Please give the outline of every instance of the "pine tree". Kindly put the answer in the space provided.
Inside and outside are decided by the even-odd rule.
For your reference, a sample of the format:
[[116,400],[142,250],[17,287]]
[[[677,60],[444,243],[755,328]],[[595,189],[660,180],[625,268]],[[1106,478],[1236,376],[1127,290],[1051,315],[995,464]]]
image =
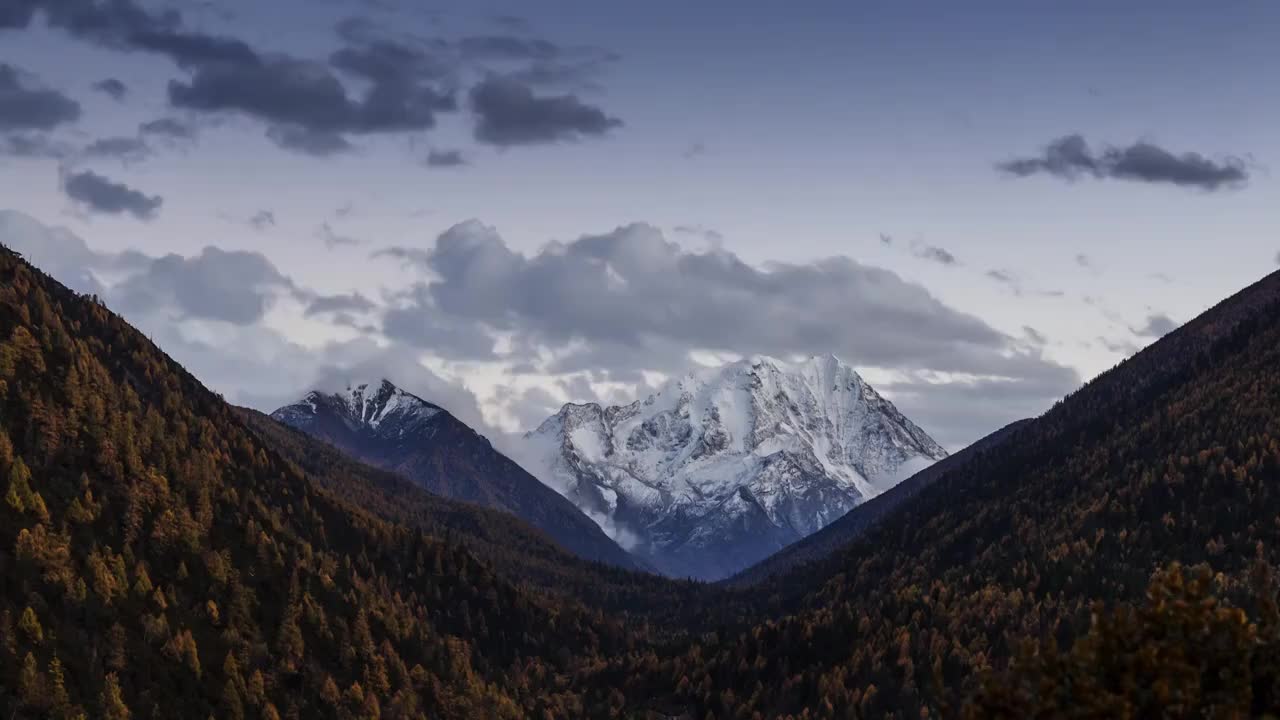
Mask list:
[[43,630],[38,618],[33,608],[29,606],[25,608],[19,620],[18,627],[32,644],[38,645],[42,643],[44,638]]
[[116,673],[108,673],[105,679],[104,685],[99,698],[99,706],[102,720],[131,720],[131,711],[124,702]]

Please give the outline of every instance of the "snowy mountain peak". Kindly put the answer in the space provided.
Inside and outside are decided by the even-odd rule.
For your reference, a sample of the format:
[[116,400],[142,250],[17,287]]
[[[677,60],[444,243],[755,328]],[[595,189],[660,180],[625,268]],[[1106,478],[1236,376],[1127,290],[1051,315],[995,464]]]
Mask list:
[[406,434],[411,427],[430,420],[442,411],[439,407],[401,389],[385,378],[369,381],[349,382],[343,391],[331,393],[313,390],[297,403],[283,407],[272,413],[272,417],[295,427],[304,427],[328,415],[334,415],[351,429],[363,428],[377,433],[384,425],[394,425],[396,434]]
[[644,401],[606,408],[593,403],[568,405],[524,437],[519,459],[538,477],[570,499],[619,539],[670,572],[718,578],[818,529],[922,467],[946,455],[945,451],[864,381],[852,367],[830,354],[793,362],[757,355],[719,367],[702,368],[670,381]]

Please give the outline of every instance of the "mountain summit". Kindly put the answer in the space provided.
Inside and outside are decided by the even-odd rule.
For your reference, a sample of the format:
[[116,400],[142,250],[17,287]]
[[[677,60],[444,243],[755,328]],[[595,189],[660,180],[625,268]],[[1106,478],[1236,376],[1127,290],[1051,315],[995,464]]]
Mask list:
[[348,384],[344,391],[333,393],[311,391],[300,401],[272,412],[271,418],[327,442],[360,461],[395,472],[435,494],[509,512],[534,525],[569,550],[584,558],[635,569],[639,564],[575,507],[495,449],[488,440],[444,409],[403,390],[385,378]]
[[810,534],[919,469],[947,455],[944,449],[867,384],[850,366],[830,355],[793,364],[768,357],[755,357],[675,379],[647,399],[623,406],[605,407],[595,404],[569,404],[524,437],[518,455],[525,466],[595,519],[620,542],[668,574],[714,579],[729,575]]

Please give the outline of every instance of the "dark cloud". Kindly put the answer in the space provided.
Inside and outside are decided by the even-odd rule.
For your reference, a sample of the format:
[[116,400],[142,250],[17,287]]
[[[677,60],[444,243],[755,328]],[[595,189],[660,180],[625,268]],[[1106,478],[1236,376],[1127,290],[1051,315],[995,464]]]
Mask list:
[[463,166],[468,164],[466,158],[460,150],[444,150],[430,149],[424,161],[428,167],[443,168],[456,167]]
[[12,134],[0,136],[0,156],[21,158],[64,159],[72,154],[73,150],[65,144],[54,140],[45,134],[27,134]]
[[1243,160],[1231,155],[1216,161],[1193,151],[1177,155],[1150,142],[1138,142],[1125,147],[1107,146],[1099,153],[1094,153],[1083,137],[1077,134],[1062,137],[1050,142],[1039,156],[1018,158],[997,164],[997,168],[1008,174],[1021,177],[1044,173],[1072,181],[1082,177],[1107,178],[1195,187],[1208,191],[1244,185],[1250,177]]
[[912,251],[916,257],[940,264],[946,266],[955,266],[960,264],[955,255],[943,248],[929,245],[920,245],[914,247]]
[[1130,328],[1137,335],[1145,337],[1161,337],[1176,329],[1180,325],[1163,313],[1153,313],[1148,316],[1144,325],[1139,328]]
[[292,282],[278,271],[272,263],[259,253],[242,251],[227,251],[208,245],[198,256],[186,257],[173,254],[155,259],[143,272],[130,278],[114,289],[110,297],[125,311],[144,311],[153,307],[174,307],[180,316],[220,321],[246,326],[260,320],[281,292],[291,292],[294,288]]
[[12,65],[0,63],[0,130],[49,130],[61,125],[79,120],[81,108],[77,102],[57,91],[37,86],[31,76]]
[[375,259],[385,257],[397,260],[402,267],[416,267],[422,269],[428,269],[431,252],[426,250],[401,246],[391,246],[374,251],[369,257]]
[[489,76],[470,90],[470,105],[476,117],[475,138],[481,142],[499,146],[546,143],[600,136],[622,125],[622,121],[606,114],[603,110],[583,102],[576,95],[536,96],[529,86],[508,78]]
[[248,224],[254,229],[258,231],[263,231],[276,225],[276,219],[274,213],[268,210],[260,210],[248,219]]
[[23,28],[29,25],[37,10],[41,10],[50,27],[63,30],[78,38],[110,48],[151,52],[167,56],[183,67],[191,67],[206,63],[251,61],[256,55],[244,42],[229,38],[212,36],[183,30],[181,14],[174,9],[156,13],[133,0],[18,0],[19,7],[0,11],[0,27]]
[[105,158],[116,159],[126,163],[140,162],[151,156],[152,150],[148,144],[140,137],[119,136],[98,139],[83,148],[80,154],[86,158]]
[[335,51],[330,57],[330,62],[334,67],[358,77],[377,83],[411,86],[419,82],[450,79],[456,74],[456,63],[446,54],[446,50],[438,45],[433,46],[415,45],[384,38],[367,38],[365,34],[344,33],[340,25],[339,34],[354,44]]
[[331,250],[343,246],[354,246],[363,244],[363,240],[335,232],[331,226],[326,222],[321,225],[316,231],[317,236],[322,239],[326,248]]
[[319,157],[326,157],[350,151],[354,148],[347,139],[340,134],[327,131],[315,130],[304,126],[288,125],[279,125],[268,128],[267,137],[281,148]]
[[237,112],[272,124],[272,137],[280,146],[313,154],[330,154],[345,146],[344,132],[358,134],[425,130],[435,126],[437,112],[457,109],[453,95],[428,86],[399,80],[375,81],[362,98],[354,99],[326,64],[286,57],[271,57],[252,62],[211,64],[197,67],[189,82],[170,81],[169,100],[176,107],[208,112]]
[[359,293],[355,293],[323,296],[317,296],[309,302],[304,312],[306,316],[311,317],[322,314],[333,313],[369,312],[377,307],[373,302]]
[[115,78],[106,78],[93,84],[92,88],[107,95],[117,101],[122,101],[127,94],[128,89],[125,83]]
[[[334,138],[346,133],[374,133],[424,130],[434,126],[436,112],[456,109],[455,97],[419,82],[422,73],[408,64],[389,75],[385,47],[355,49],[339,58],[344,67],[372,81],[364,96],[352,98],[328,64],[281,55],[262,55],[239,39],[209,35],[184,29],[177,11],[153,12],[131,0],[27,0],[45,12],[51,26],[61,28],[78,37],[110,47],[151,52],[167,56],[191,74],[187,80],[171,80],[167,93],[172,106],[202,112],[237,112],[279,128],[277,140],[284,147],[305,152],[332,151]],[[11,26],[23,26],[31,21],[31,12],[8,17]]]
[[175,140],[192,141],[197,137],[197,131],[195,126],[187,122],[171,117],[165,117],[141,123],[138,129],[140,135],[148,135],[159,136]]
[[83,171],[67,173],[63,179],[63,189],[67,196],[91,211],[108,214],[129,214],[140,220],[151,220],[164,202],[160,196],[151,196],[88,170]]

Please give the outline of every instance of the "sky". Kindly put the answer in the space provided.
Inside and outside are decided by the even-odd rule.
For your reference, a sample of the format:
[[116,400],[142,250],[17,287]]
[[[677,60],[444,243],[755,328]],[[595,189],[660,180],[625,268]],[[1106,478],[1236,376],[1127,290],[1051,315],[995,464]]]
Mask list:
[[942,444],[954,450],[1010,421],[1044,412],[1056,399],[1275,267],[1280,258],[1272,164],[1280,154],[1280,98],[1274,91],[1275,48],[1280,45],[1280,5],[1272,2],[821,2],[583,3],[425,3],[390,0],[148,3],[141,0],[0,0],[0,240],[78,291],[96,293],[228,400],[270,411],[309,390],[382,374],[493,434],[529,430],[567,401],[629,402],[688,369],[761,353],[784,358],[833,353],[847,361]]

